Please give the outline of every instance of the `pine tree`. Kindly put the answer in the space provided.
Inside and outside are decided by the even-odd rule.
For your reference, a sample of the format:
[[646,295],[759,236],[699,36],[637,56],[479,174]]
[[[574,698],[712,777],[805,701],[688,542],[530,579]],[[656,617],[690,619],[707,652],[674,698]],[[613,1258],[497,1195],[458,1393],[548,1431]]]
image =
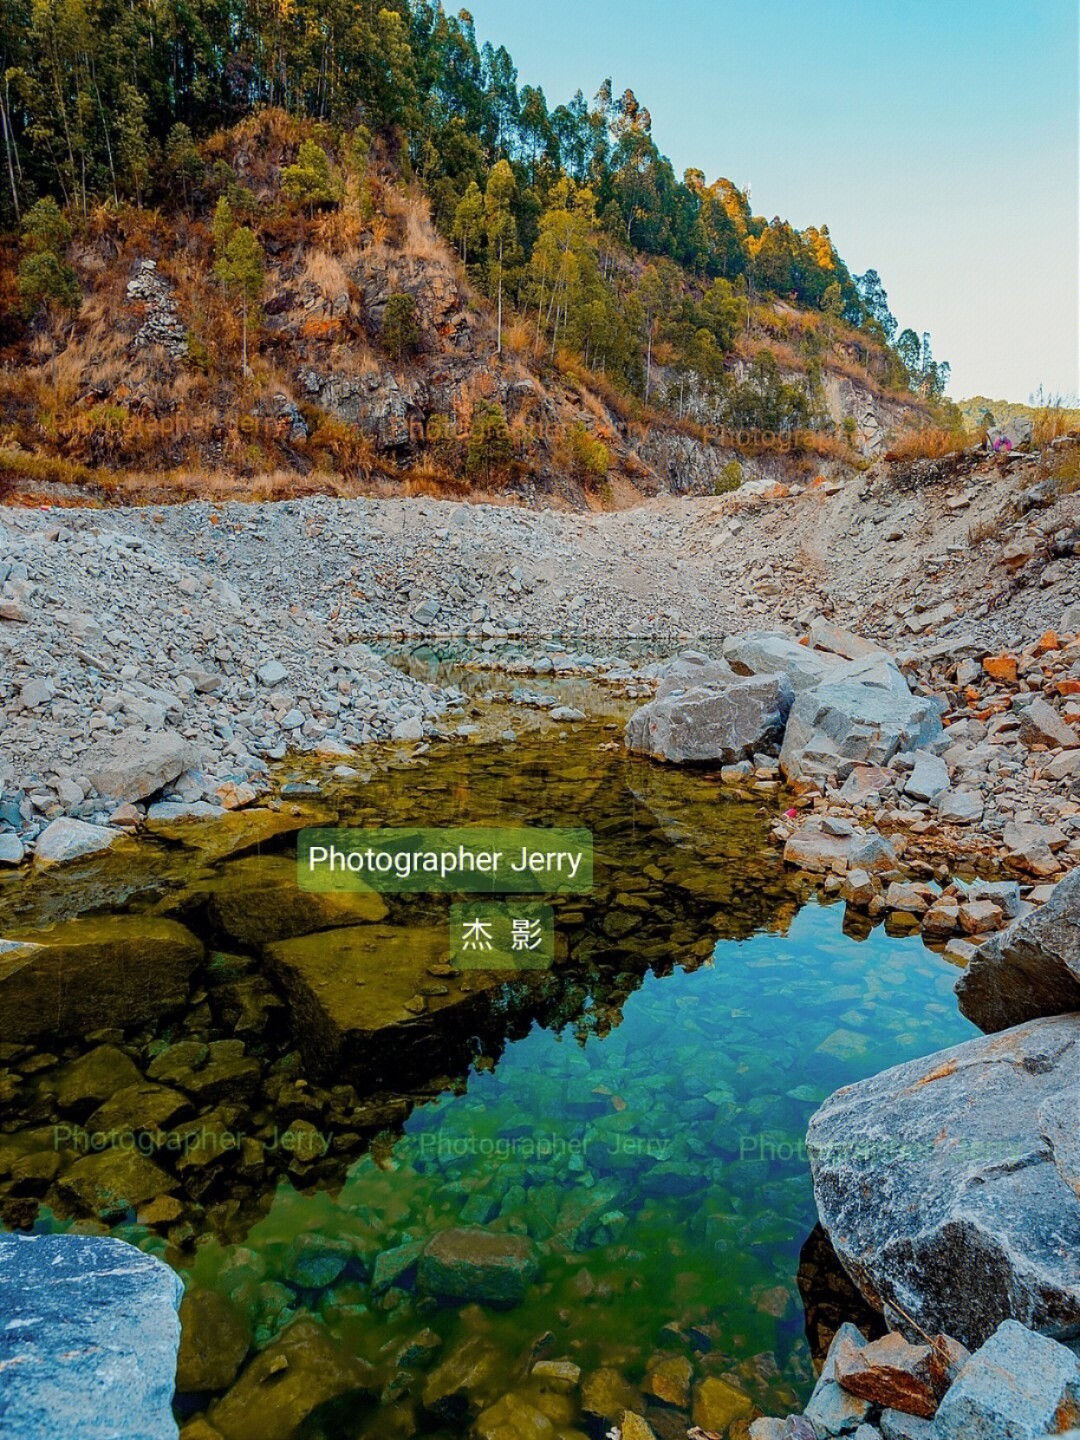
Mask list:
[[229,295],[240,302],[242,319],[242,370],[245,375],[249,371],[247,342],[249,312],[256,306],[262,295],[264,284],[264,261],[262,248],[253,231],[247,226],[233,229],[214,268],[215,276]]
[[455,209],[453,223],[452,238],[460,242],[463,264],[467,266],[470,244],[478,244],[484,233],[485,225],[485,211],[484,196],[475,180],[470,182],[465,194]]
[[492,170],[484,197],[485,231],[495,258],[497,295],[497,352],[502,354],[502,331],[505,258],[517,247],[517,225],[511,206],[517,194],[517,183],[512,168],[506,160],[500,160]]

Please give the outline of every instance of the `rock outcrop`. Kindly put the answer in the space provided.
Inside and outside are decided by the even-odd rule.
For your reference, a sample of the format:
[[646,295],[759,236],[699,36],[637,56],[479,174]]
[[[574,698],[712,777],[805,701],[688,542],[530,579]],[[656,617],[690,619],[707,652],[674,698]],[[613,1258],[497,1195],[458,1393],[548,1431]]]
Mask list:
[[896,1067],[832,1095],[811,1119],[807,1141],[818,1210],[842,1264],[868,1300],[901,1329],[909,1316],[926,1333],[949,1332],[974,1349],[1005,1319],[1018,1319],[1037,1330],[1061,1337],[1080,1335],[1080,1275],[1074,1258],[1080,1250],[1080,1156],[1075,1119],[1080,1098],[1080,1014],[1041,1020]]
[[1080,1011],[1080,870],[1074,870],[1056,885],[1047,902],[983,943],[955,987],[962,1012],[986,1032],[997,1032],[1039,1017]]
[[184,1288],[178,1276],[162,1262],[117,1239],[74,1235],[0,1235],[0,1429],[14,1440],[101,1440],[107,1436],[138,1436],[140,1440],[175,1440],[177,1429],[171,1410],[180,1330],[177,1312]]
[[629,749],[677,763],[700,761],[734,762],[779,743],[794,696],[790,683],[784,675],[769,675],[734,679],[714,687],[702,687],[666,695],[637,710],[627,724],[626,738]]

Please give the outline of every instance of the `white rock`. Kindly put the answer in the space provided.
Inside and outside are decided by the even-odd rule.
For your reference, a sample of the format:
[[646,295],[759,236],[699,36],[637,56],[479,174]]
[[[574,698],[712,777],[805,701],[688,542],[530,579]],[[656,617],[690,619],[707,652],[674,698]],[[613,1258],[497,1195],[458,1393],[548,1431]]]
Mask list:
[[61,817],[51,822],[38,837],[35,848],[35,863],[41,865],[62,864],[106,851],[118,841],[120,836],[116,830],[68,817]]

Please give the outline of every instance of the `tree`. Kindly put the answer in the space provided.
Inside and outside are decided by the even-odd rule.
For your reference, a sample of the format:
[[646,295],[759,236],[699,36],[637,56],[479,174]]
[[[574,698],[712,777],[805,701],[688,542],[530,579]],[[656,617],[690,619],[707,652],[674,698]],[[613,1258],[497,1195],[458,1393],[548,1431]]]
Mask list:
[[416,299],[408,293],[398,292],[390,296],[386,304],[381,335],[383,344],[388,353],[398,362],[415,352],[421,336]]
[[192,185],[201,177],[204,168],[199,150],[194,141],[190,127],[178,121],[169,131],[164,150],[164,169],[167,176],[180,182],[185,205],[190,205]]
[[505,257],[517,247],[517,225],[511,206],[517,194],[517,182],[510,164],[505,159],[499,161],[492,170],[484,197],[485,221],[485,232],[494,257],[496,272],[497,306],[497,353],[502,354],[502,328]]
[[484,196],[476,182],[472,181],[455,209],[453,223],[452,238],[460,242],[461,246],[462,261],[467,267],[470,244],[479,244],[485,232],[485,220],[486,214]]
[[480,401],[475,406],[472,413],[467,444],[466,465],[467,473],[474,475],[482,472],[486,483],[490,482],[493,469],[509,462],[513,454],[513,447],[504,411],[499,404],[489,401]]
[[311,217],[319,207],[338,203],[343,190],[332,174],[328,154],[313,140],[307,139],[300,144],[297,161],[282,170],[282,189],[294,201],[307,209]]
[[71,227],[60,208],[52,197],[44,197],[36,202],[24,215],[21,229],[24,248],[27,252],[20,263],[16,282],[24,313],[29,319],[42,307],[59,311],[76,310],[82,297],[75,272],[62,256],[71,238]]
[[[259,240],[249,227],[243,226],[232,230],[215,265],[215,275],[229,296],[239,301],[242,315],[242,371],[246,374],[249,370],[247,341],[249,313],[258,303],[261,298],[265,281],[263,252]],[[217,208],[220,213],[222,204],[227,205],[228,201],[222,201]]]

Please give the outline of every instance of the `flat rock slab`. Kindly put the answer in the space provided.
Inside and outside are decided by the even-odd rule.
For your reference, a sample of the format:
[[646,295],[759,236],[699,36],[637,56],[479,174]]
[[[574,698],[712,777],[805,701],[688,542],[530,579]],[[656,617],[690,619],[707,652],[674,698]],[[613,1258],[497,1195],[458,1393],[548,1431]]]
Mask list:
[[1074,870],[1057,884],[1048,902],[984,942],[955,987],[961,1011],[982,1029],[991,1033],[1043,1016],[1080,1011],[1080,870]]
[[196,751],[181,735],[171,731],[144,733],[127,731],[99,743],[82,758],[81,767],[100,794],[119,802],[133,802],[146,799],[173,781],[196,762]]
[[845,1269],[866,1297],[895,1327],[904,1329],[904,1312],[927,1333],[948,1332],[973,1350],[1009,1317],[1061,1339],[1080,1335],[1080,1144],[1076,1119],[1080,1102],[1080,1014],[1035,1021],[992,1037],[983,1037],[890,1070],[833,1094],[811,1119],[807,1141],[819,1215]]
[[0,1040],[23,1043],[43,1036],[76,1037],[105,1027],[134,1025],[153,1020],[186,1002],[191,976],[204,957],[203,945],[191,932],[175,921],[138,916],[76,919],[22,939],[17,932],[0,945]]
[[117,1239],[70,1235],[2,1235],[0,1247],[0,1433],[21,1440],[173,1440],[178,1432],[171,1410],[180,1328],[177,1312],[184,1288],[178,1276],[162,1262]]
[[470,971],[446,974],[450,937],[443,929],[364,924],[331,930],[268,945],[263,952],[267,967],[290,1001],[299,1044],[308,1067],[318,1076],[343,1071],[370,1079],[388,1079],[439,1066],[460,1042],[491,1017],[492,997],[511,976],[508,972]]

